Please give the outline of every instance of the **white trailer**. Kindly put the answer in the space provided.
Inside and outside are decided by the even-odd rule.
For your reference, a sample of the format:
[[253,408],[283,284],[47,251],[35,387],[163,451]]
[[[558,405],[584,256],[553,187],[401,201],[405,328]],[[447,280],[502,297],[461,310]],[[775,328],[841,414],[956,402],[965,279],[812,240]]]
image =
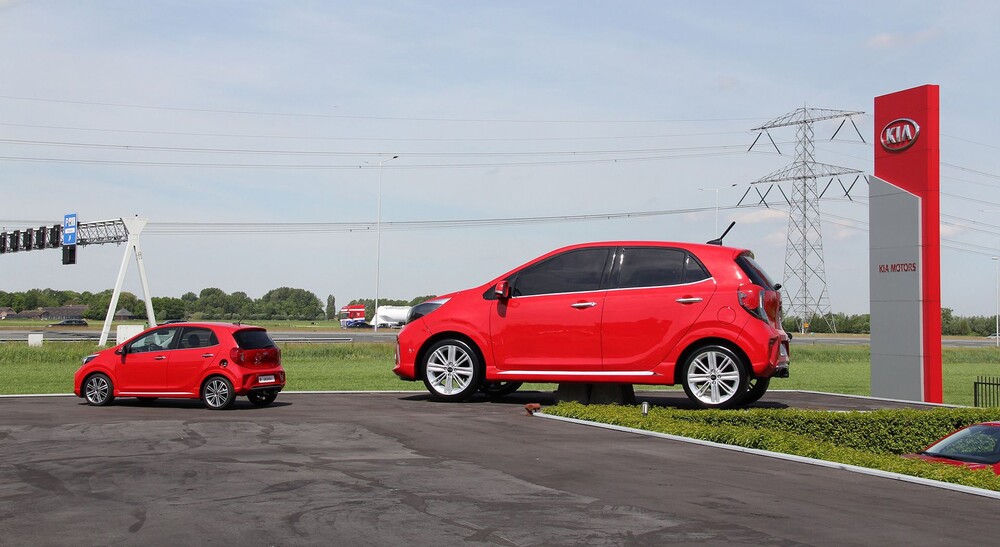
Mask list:
[[386,327],[392,327],[397,328],[402,327],[406,320],[406,318],[411,306],[379,306],[376,311],[374,320],[374,324],[379,328]]

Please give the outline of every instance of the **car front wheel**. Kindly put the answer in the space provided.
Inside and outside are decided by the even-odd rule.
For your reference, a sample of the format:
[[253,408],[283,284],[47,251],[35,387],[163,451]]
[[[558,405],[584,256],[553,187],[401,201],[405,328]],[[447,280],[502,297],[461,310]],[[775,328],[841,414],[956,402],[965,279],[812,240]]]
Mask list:
[[446,339],[434,343],[424,354],[423,361],[424,383],[433,398],[444,401],[463,401],[479,390],[482,384],[482,367],[478,355],[466,342],[455,339]]
[[228,408],[233,403],[235,396],[231,382],[226,378],[219,376],[214,376],[205,382],[202,388],[201,397],[207,408],[213,410],[220,410]]
[[691,354],[686,361],[683,370],[683,387],[688,397],[697,405],[704,408],[729,408],[741,404],[748,389],[749,376],[746,367],[741,358],[726,347],[713,345],[700,348]]
[[97,373],[87,378],[84,387],[85,397],[89,405],[96,406],[104,406],[109,404],[113,401],[114,397],[113,385],[109,377],[102,373]]

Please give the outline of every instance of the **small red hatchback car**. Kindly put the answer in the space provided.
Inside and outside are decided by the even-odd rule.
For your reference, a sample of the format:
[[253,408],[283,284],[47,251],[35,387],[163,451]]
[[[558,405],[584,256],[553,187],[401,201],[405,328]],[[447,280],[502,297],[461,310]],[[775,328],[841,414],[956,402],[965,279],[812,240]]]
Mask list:
[[690,400],[704,408],[725,408],[752,403],[765,394],[772,376],[788,376],[788,338],[779,321],[781,298],[777,286],[754,260],[751,251],[712,244],[623,241],[575,245],[555,250],[482,285],[415,306],[407,325],[399,334],[394,373],[406,380],[423,380],[430,394],[438,400],[464,400],[480,389],[488,394],[510,393],[524,382],[562,382],[682,385]]
[[272,403],[285,384],[285,373],[281,363],[281,353],[264,328],[243,325],[214,323],[177,323],[150,328],[124,343],[84,358],[82,367],[74,374],[74,393],[92,405],[101,406],[111,403],[115,397],[136,397],[141,401],[148,402],[161,398],[200,398],[209,409],[224,409],[231,406],[236,396],[246,395],[252,404],[263,407]]
[[985,422],[968,426],[952,433],[937,441],[922,452],[904,455],[904,457],[918,459],[974,469],[989,469],[995,474],[1000,475],[1000,422]]

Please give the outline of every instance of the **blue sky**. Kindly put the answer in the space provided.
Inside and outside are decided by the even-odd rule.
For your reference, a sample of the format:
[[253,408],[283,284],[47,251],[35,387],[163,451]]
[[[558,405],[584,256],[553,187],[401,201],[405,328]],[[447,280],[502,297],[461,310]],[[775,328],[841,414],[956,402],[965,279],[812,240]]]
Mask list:
[[[875,96],[927,83],[940,84],[942,107],[943,304],[963,314],[995,314],[996,264],[989,257],[1000,252],[1000,184],[995,96],[1000,7],[993,2],[710,2],[96,2],[0,0],[0,185],[0,225],[12,229],[58,222],[67,211],[84,221],[138,215],[151,219],[141,242],[154,296],[176,296],[211,286],[256,297],[279,286],[301,287],[342,302],[375,295],[376,231],[334,231],[318,223],[376,222],[380,160],[400,156],[382,164],[381,298],[406,298],[474,286],[554,247],[583,241],[625,239],[704,241],[715,236],[715,192],[698,189],[738,186],[719,191],[720,223],[739,222],[725,242],[752,249],[775,278],[783,278],[787,215],[780,207],[732,210],[751,182],[793,161],[794,129],[773,132],[783,156],[760,144],[749,154],[753,127],[803,106],[865,111],[856,121],[869,145],[846,130],[830,143],[836,125],[816,124],[817,161],[871,171],[872,101]],[[824,201],[821,206],[831,308],[852,314],[868,311],[867,192],[861,187],[859,202]],[[45,288],[99,291],[112,286],[123,250],[113,245],[81,248],[78,266],[62,267],[56,250],[2,257],[0,291]],[[699,212],[601,220],[443,229],[401,229],[399,222],[587,215],[703,208]],[[125,289],[141,294],[133,266]],[[286,223],[312,223],[288,232]]]

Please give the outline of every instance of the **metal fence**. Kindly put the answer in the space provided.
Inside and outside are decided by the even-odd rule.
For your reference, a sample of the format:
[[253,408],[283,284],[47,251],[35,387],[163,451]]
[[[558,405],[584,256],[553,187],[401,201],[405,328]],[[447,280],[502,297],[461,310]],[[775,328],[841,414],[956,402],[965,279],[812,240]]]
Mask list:
[[996,377],[978,376],[974,384],[974,407],[1000,407],[1000,377]]

